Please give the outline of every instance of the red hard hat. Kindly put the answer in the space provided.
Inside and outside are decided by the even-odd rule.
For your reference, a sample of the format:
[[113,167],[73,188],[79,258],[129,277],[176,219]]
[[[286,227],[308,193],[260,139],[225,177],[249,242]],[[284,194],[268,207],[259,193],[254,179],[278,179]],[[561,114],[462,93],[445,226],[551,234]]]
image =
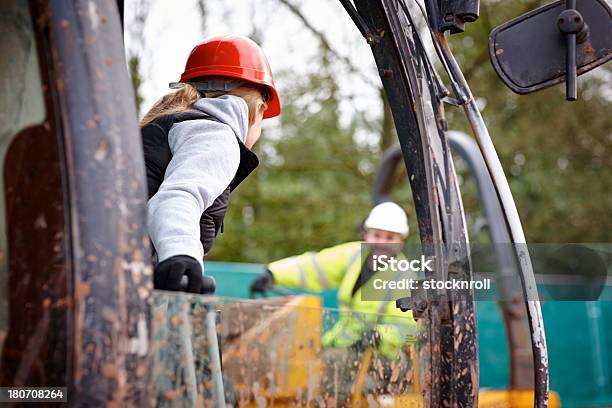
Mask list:
[[267,87],[271,94],[267,109],[264,113],[264,118],[269,118],[279,115],[281,111],[280,99],[274,84],[272,72],[266,57],[261,47],[249,38],[236,35],[227,35],[208,38],[194,47],[187,60],[185,69],[179,81],[184,83],[196,78],[206,76],[224,76],[241,79]]

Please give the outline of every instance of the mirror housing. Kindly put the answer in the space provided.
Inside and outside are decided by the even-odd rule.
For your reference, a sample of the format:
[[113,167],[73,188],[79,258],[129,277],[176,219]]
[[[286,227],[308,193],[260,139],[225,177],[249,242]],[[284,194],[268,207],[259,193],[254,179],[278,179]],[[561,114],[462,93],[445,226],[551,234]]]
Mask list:
[[[593,0],[565,1],[561,0],[536,9],[503,24],[493,30],[489,38],[489,56],[496,73],[511,90],[519,94],[527,94],[556,85],[568,79],[568,100],[575,100],[575,76],[583,74],[610,60],[612,56],[612,10],[605,0]],[[568,28],[567,16],[577,19],[572,27]],[[573,85],[573,99],[571,93],[571,85]]]

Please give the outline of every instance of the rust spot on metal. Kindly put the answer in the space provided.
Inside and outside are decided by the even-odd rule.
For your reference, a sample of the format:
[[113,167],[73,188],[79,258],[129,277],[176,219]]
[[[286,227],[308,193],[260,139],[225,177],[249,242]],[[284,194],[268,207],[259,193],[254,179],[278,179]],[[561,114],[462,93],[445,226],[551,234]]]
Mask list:
[[379,73],[381,77],[385,78],[389,78],[393,77],[393,70],[389,69],[379,69]]
[[116,317],[116,313],[113,308],[107,307],[103,307],[101,313],[102,317],[110,322],[113,322],[117,320]]
[[460,346],[463,339],[463,333],[461,332],[457,338],[454,343],[454,346],[455,350],[459,350]]
[[178,394],[177,391],[173,390],[172,390],[164,393],[164,398],[169,401],[173,401],[177,398]]
[[139,298],[144,300],[145,299],[149,298],[150,292],[149,294],[149,289],[144,287],[140,287],[138,290],[138,292]]
[[63,29],[65,33],[65,37],[64,41],[66,45],[67,48],[72,48],[72,34],[70,30],[69,31],[70,23],[68,20],[64,19],[60,22],[59,26]]
[[114,61],[110,58],[106,58],[104,61],[104,63],[108,66],[112,66],[113,62]]
[[95,41],[95,37],[93,35],[89,34],[88,34],[85,39],[85,43],[87,46],[91,46]]
[[65,297],[56,301],[55,305],[53,306],[60,308],[67,307],[71,307],[72,303],[72,299],[69,297]]
[[182,321],[184,320],[179,317],[175,315],[171,317],[171,323],[176,327],[181,325],[185,322]]
[[86,127],[91,129],[97,127],[97,124],[95,120],[91,119],[90,119],[86,121]]
[[47,27],[47,26],[49,22],[49,13],[50,12],[46,11],[40,15],[36,20],[36,22],[38,29],[42,30]]
[[75,293],[77,298],[82,298],[87,296],[91,291],[91,284],[88,282],[80,282],[76,284]]
[[102,369],[102,373],[104,377],[109,378],[113,378],[117,375],[117,371],[113,364],[106,364]]
[[98,145],[94,154],[94,159],[98,161],[99,161],[103,160],[106,156],[107,150],[107,142],[106,140],[102,140]]
[[46,229],[47,227],[47,222],[44,216],[45,215],[41,215],[35,220],[34,224],[34,228],[37,229]]
[[142,378],[143,376],[144,378],[147,373],[147,367],[143,365],[139,365],[135,370],[136,376]]

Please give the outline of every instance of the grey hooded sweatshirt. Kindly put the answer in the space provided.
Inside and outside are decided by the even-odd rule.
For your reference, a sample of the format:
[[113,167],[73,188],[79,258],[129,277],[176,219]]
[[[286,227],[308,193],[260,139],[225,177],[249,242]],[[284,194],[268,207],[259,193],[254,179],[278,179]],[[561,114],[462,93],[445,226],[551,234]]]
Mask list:
[[246,139],[248,127],[248,108],[246,102],[240,97],[227,95],[216,98],[203,98],[194,103],[195,108],[213,117],[219,121],[197,120],[184,121],[173,125],[168,135],[168,143],[173,156],[167,167],[164,179],[158,191],[149,201],[147,206],[149,235],[157,252],[159,262],[176,255],[187,255],[203,262],[203,249],[200,239],[200,216],[229,185],[237,171],[240,161],[240,152],[237,138],[244,143]]

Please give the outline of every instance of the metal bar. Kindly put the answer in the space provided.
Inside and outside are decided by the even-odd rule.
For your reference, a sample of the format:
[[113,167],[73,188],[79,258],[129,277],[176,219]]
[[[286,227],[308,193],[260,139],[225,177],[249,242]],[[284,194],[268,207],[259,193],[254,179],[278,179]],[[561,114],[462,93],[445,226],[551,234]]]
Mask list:
[[[415,112],[413,108],[413,95],[406,65],[414,62],[404,58],[394,37],[392,25],[397,27],[396,19],[392,23],[379,0],[355,0],[355,4],[361,15],[366,17],[369,23],[388,34],[382,36],[379,42],[371,45],[373,53],[379,72],[389,72],[391,75],[380,75],[391,108],[399,140],[413,195],[421,243],[430,247],[432,242],[440,242],[439,231],[439,220],[437,212],[432,211],[433,205],[431,201],[435,200],[433,184],[430,184],[431,178],[426,169],[426,160],[425,155],[431,152],[424,146]],[[444,375],[440,372],[439,325],[429,308],[422,308],[422,319],[428,326],[428,343],[423,350],[429,357],[424,359],[423,369],[433,378],[443,380],[450,379],[450,375]],[[423,383],[426,406],[441,406],[437,389],[438,380]],[[397,41],[407,41],[398,27]],[[423,304],[427,304],[424,292],[419,294],[419,299]]]
[[[471,175],[475,181],[480,207],[485,216],[490,236],[491,242],[495,244],[504,243],[510,244],[510,238],[506,223],[503,218],[503,213],[492,181],[477,144],[474,139],[462,132],[448,130],[447,134],[451,147],[456,154],[464,160],[468,167]],[[499,271],[499,282],[500,298],[506,300],[511,299],[512,278],[516,276],[516,260],[513,254],[506,250],[511,246],[494,245]]]
[[433,33],[440,46],[441,58],[445,59],[451,70],[448,75],[453,75],[468,99],[463,106],[492,179],[506,219],[519,263],[520,276],[527,307],[527,311],[531,334],[532,349],[534,358],[534,406],[538,408],[547,407],[549,386],[548,377],[548,360],[546,340],[543,321],[537,288],[525,237],[516,205],[502,166],[486,126],[466,81],[443,33]]
[[[475,179],[480,207],[485,216],[491,238],[492,243],[502,243],[506,245],[494,245],[499,270],[498,275],[498,287],[500,291],[500,300],[499,305],[503,313],[508,337],[510,360],[510,389],[533,389],[533,363],[530,357],[531,349],[526,321],[526,310],[522,304],[514,304],[508,300],[523,298],[518,279],[516,257],[510,249],[510,239],[508,230],[494,186],[478,146],[474,139],[462,132],[454,131],[447,131],[448,140],[454,153],[467,163],[470,175]],[[373,200],[374,204],[389,200],[396,183],[396,171],[402,157],[402,153],[399,145],[394,145],[385,151],[377,172],[373,188]]]
[[355,407],[361,407],[364,394],[363,390],[367,377],[368,372],[370,368],[373,355],[373,350],[370,346],[370,348],[366,349],[361,360],[357,374],[355,378],[353,389],[352,406]]
[[[569,101],[575,101],[577,98],[577,69],[576,54],[577,34],[573,33],[574,34],[566,34],[567,49],[566,66],[566,99]],[[576,9],[576,0],[566,0],[566,9]]]
[[369,44],[374,44],[377,40],[378,36],[372,32],[350,0],[339,0],[342,5],[353,21],[363,36]]
[[[468,242],[463,209],[447,140],[436,121],[431,120],[435,115],[434,108],[438,97],[427,82],[426,71],[428,65],[425,61],[426,55],[418,46],[419,40],[417,31],[408,30],[411,19],[403,1],[383,0],[382,4],[390,27],[389,33],[395,42],[404,71],[399,71],[404,75],[412,93],[411,107],[416,117],[423,148],[423,165],[425,169],[425,179],[432,198],[429,202],[432,218],[431,223],[433,235],[430,242],[424,244],[436,256],[436,279],[446,279],[452,274],[454,279],[469,279],[471,275]],[[437,380],[430,385],[427,402],[431,406],[476,406],[478,391],[478,360],[474,305],[473,301],[459,296],[453,291],[431,291],[427,293],[429,310],[426,315],[429,323],[431,369],[428,374]],[[405,162],[415,160],[404,153]]]
[[[426,9],[426,18],[428,19],[428,23],[430,31],[436,31],[438,27],[439,17],[438,18],[439,13],[439,9],[437,0],[424,0],[424,4]],[[420,3],[416,2],[419,6],[420,8]]]
[[383,156],[378,168],[373,186],[373,204],[375,205],[386,201],[390,201],[390,197],[394,187],[396,179],[395,176],[397,168],[402,158],[402,153],[400,145],[394,145],[383,152]]
[[593,362],[593,372],[595,379],[595,384],[597,389],[598,397],[603,399],[606,395],[606,387],[610,378],[607,364],[604,362],[608,362],[606,343],[606,332],[602,316],[601,302],[585,302],[590,335],[589,337],[591,345],[590,349]]
[[120,21],[121,28],[122,32],[122,36],[124,33],[124,28],[125,30],[124,23],[124,0],[116,0]]
[[54,80],[58,84],[58,99],[64,132],[63,143],[65,156],[67,195],[70,202],[70,233],[75,256],[73,262],[74,306],[73,387],[69,404],[76,406],[147,406],[150,398],[148,376],[150,372],[149,346],[151,321],[150,316],[151,277],[150,254],[146,229],[146,189],[143,158],[136,112],[121,39],[116,3],[107,1],[48,1],[48,20],[54,64]]
[[213,304],[206,305],[206,313],[205,318],[208,349],[211,365],[211,374],[213,381],[215,394],[214,395],[214,406],[218,408],[225,408],[225,395],[222,371],[219,345],[216,328],[216,311]]
[[509,385],[511,389],[533,389],[533,362],[530,357],[531,351],[530,337],[526,322],[526,310],[523,303],[515,303],[514,299],[521,300],[522,294],[517,271],[518,267],[515,255],[511,249],[509,232],[496,191],[477,143],[465,133],[456,131],[447,131],[447,135],[453,151],[466,162],[472,176],[475,180],[481,209],[485,215],[491,242],[496,255],[498,268],[497,281],[499,292],[498,303],[503,315],[507,335],[510,360],[509,375]]
[[[437,261],[435,275],[439,279],[445,279],[451,268],[455,276],[467,279],[471,275],[464,215],[455,174],[446,140],[433,118],[436,95],[431,94],[422,52],[416,44],[409,27],[408,16],[403,15],[403,6],[396,0],[355,0],[355,5],[369,25],[386,34],[381,36],[379,41],[371,46],[392,111],[406,168],[412,188],[423,252],[434,255]],[[429,377],[436,380],[424,383],[425,406],[477,406],[478,384],[478,363],[474,302],[457,298],[455,292],[435,293],[431,291],[431,299],[426,299],[423,293],[412,297],[413,305],[422,303],[426,305],[420,313],[422,321],[427,325],[428,343],[422,350],[426,355],[424,367]],[[452,255],[441,249],[444,245],[453,246]]]
[[576,34],[567,34],[567,55],[566,78],[566,99],[569,101],[575,101],[577,98],[577,84],[576,86],[577,78],[576,51]]

